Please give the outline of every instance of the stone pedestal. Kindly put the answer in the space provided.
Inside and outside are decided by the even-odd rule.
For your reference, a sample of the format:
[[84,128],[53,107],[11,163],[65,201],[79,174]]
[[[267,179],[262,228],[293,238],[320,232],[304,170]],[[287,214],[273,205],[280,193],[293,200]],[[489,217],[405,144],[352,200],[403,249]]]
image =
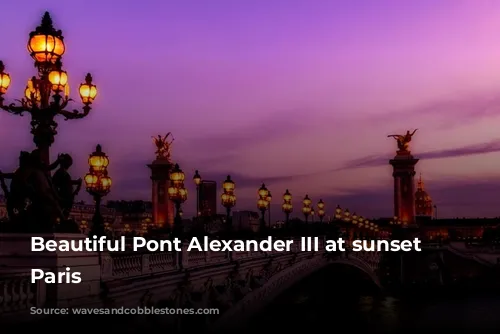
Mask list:
[[175,214],[173,202],[168,199],[168,190],[170,179],[170,172],[173,167],[172,163],[166,159],[157,159],[147,166],[151,169],[152,191],[152,199],[153,221],[157,227],[173,227]]
[[419,160],[414,158],[409,151],[398,151],[396,156],[388,162],[393,166],[394,190],[394,216],[396,216],[408,225],[415,225],[415,185],[414,181],[415,171],[415,166]]
[[58,307],[65,307],[73,304],[78,300],[91,298],[99,295],[101,271],[98,253],[94,252],[51,252],[47,251],[39,252],[31,252],[32,241],[32,237],[42,237],[45,241],[50,240],[81,240],[87,237],[82,234],[22,234],[8,233],[0,235],[0,273],[8,276],[11,273],[26,273],[31,275],[31,269],[41,269],[45,272],[67,272],[66,268],[71,268],[70,272],[80,272],[81,282],[77,284],[71,284],[65,283],[61,284],[53,283],[50,284],[44,283],[43,279],[33,283],[38,288],[37,294],[41,296],[44,295],[47,306]]

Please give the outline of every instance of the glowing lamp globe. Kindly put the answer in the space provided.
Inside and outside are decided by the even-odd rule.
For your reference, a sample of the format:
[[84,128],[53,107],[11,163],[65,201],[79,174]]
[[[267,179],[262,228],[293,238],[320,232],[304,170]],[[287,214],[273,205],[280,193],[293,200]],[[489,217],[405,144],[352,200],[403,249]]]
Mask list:
[[286,202],[291,202],[292,198],[292,196],[288,189],[287,189],[283,196],[283,200]]
[[167,190],[168,195],[170,199],[172,199],[176,198],[178,192],[178,188],[174,186],[169,186]]
[[25,96],[28,101],[33,101],[40,102],[41,98],[41,95],[39,90],[38,89],[34,89],[32,84],[29,83],[31,82],[30,80],[28,85],[25,89],[25,93],[24,91]]
[[188,194],[188,192],[186,188],[182,187],[183,188],[179,188],[178,191],[179,196],[179,200],[183,202],[187,200]]
[[233,192],[235,188],[235,184],[232,180],[230,175],[229,174],[223,184],[223,187],[224,191],[229,193]]
[[49,73],[48,78],[50,82],[52,85],[52,89],[55,93],[56,92],[64,91],[66,86],[68,83],[68,76],[66,71],[58,70],[54,70]]
[[195,184],[195,185],[199,186],[202,180],[200,175],[197,169],[195,172],[195,175],[193,176],[193,180]]
[[100,186],[102,191],[105,192],[109,192],[110,189],[112,184],[111,178],[108,176],[104,176],[100,178]]
[[98,179],[97,175],[96,175],[92,173],[87,173],[84,178],[84,180],[86,184],[86,188],[90,190],[94,190],[97,187]]
[[258,209],[263,210],[267,209],[268,203],[265,199],[259,199],[257,202]]
[[39,64],[48,63],[56,63],[65,52],[65,45],[63,41],[63,37],[61,31],[56,31],[53,26],[49,13],[46,12],[43,17],[41,25],[37,27],[35,31],[31,32],[27,45],[27,48],[32,58]]
[[92,84],[92,76],[88,73],[85,78],[85,83],[82,83],[79,88],[79,92],[82,102],[86,105],[92,104],[97,95],[97,90],[96,85]]
[[4,72],[5,66],[4,68],[3,62],[0,61],[0,94],[5,94],[10,85],[11,81],[10,75],[9,74]]
[[177,163],[174,167],[174,168],[170,173],[170,180],[175,183],[182,182],[185,180],[185,175],[183,171],[180,168],[178,164]]
[[307,207],[308,206],[310,206],[312,202],[308,196],[309,195],[306,195],[303,201],[303,205]]
[[325,206],[324,202],[320,199],[320,200],[317,205],[320,210],[323,210]]
[[266,188],[265,184],[262,184],[258,191],[258,196],[259,194],[260,198],[265,199],[263,200],[267,199],[267,197],[269,193],[268,189]]
[[88,160],[88,163],[92,171],[99,172],[106,170],[106,169],[109,164],[109,159],[103,151],[102,153],[102,148],[99,144],[98,146],[97,144],[95,152],[93,152],[90,156]]

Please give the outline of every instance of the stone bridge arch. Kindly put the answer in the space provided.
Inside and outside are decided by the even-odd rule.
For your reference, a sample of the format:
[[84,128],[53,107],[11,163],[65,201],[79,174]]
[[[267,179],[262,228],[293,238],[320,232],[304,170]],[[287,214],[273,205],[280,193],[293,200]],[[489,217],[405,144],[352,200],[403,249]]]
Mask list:
[[378,266],[380,258],[380,254],[376,253],[368,253],[364,254],[358,253],[352,253],[348,257],[340,256],[333,258],[322,256],[313,257],[305,261],[301,261],[278,272],[259,288],[249,293],[224,313],[215,322],[211,327],[214,332],[226,331],[238,328],[247,321],[254,315],[284,292],[296,284],[318,271],[328,266],[342,264],[351,266],[358,269],[368,276],[377,287],[382,288],[378,274]]

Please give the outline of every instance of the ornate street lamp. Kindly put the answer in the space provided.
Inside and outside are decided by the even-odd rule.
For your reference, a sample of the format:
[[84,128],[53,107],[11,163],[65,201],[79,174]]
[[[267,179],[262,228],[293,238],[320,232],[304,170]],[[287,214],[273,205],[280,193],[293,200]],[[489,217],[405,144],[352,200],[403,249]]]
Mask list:
[[257,206],[261,213],[261,218],[260,231],[262,232],[264,231],[266,227],[265,220],[265,213],[268,208],[269,204],[268,200],[267,199],[269,195],[269,191],[266,187],[264,182],[258,190],[258,192],[259,198],[257,202]]
[[338,204],[335,210],[335,213],[334,218],[337,220],[341,220],[343,216],[341,207]]
[[197,169],[193,177],[193,182],[195,183],[196,187],[196,216],[200,216],[201,213],[199,203],[199,192],[200,186],[202,179],[198,171]]
[[350,238],[350,228],[349,224],[351,221],[351,215],[348,209],[345,209],[343,212],[343,216],[342,218],[345,224],[346,228],[346,232],[347,238]]
[[229,174],[226,179],[223,183],[223,193],[221,196],[221,200],[222,204],[226,209],[227,219],[226,217],[227,229],[230,231],[232,227],[231,210],[235,205],[236,203],[236,197],[234,193],[235,185],[234,180],[233,182]]
[[287,189],[283,196],[283,199],[282,210],[285,214],[286,218],[286,222],[285,223],[288,228],[289,221],[289,217],[291,213],[293,210],[292,200],[292,196],[288,189]]
[[322,223],[325,215],[325,205],[322,199],[321,198],[317,204],[318,212],[318,216],[320,220],[321,224]]
[[307,193],[305,197],[303,200],[303,206],[302,211],[304,215],[306,223],[308,223],[308,222],[309,214],[310,216],[312,210],[310,206],[312,202],[308,196]]
[[351,215],[351,219],[350,219],[352,224],[356,225],[358,222],[358,217],[356,213],[354,213]]
[[271,227],[271,206],[272,196],[270,190],[266,199],[266,200],[268,203],[268,225],[270,229]]
[[109,159],[103,151],[101,145],[97,145],[95,151],[90,156],[88,160],[89,167],[89,171],[84,177],[87,192],[93,197],[95,204],[95,210],[92,221],[92,227],[89,235],[105,236],[103,220],[101,213],[101,199],[110,192],[111,184],[112,184],[111,179],[108,175],[107,168],[109,164]]
[[170,200],[174,203],[176,211],[176,215],[174,221],[174,228],[173,235],[179,235],[183,232],[182,221],[182,211],[181,206],[187,199],[188,194],[187,190],[184,186],[185,174],[180,168],[178,164],[176,164],[173,169],[170,173],[170,185],[168,189],[168,195]]
[[57,124],[54,119],[56,115],[61,115],[66,119],[78,119],[83,118],[89,114],[93,102],[97,95],[97,88],[92,82],[92,77],[90,73],[86,75],[85,82],[80,85],[79,92],[83,105],[82,111],[66,109],[71,100],[69,96],[68,75],[62,68],[61,59],[65,52],[65,45],[61,30],[57,30],[53,27],[52,20],[47,11],[42,18],[41,25],[30,33],[27,46],[30,54],[38,71],[38,75],[29,79],[24,93],[24,97],[19,100],[19,104],[12,103],[4,105],[4,95],[12,82],[10,76],[6,73],[4,64],[0,61],[0,108],[12,114],[21,115],[28,112],[31,116],[31,131],[34,142],[41,153],[41,159],[45,164],[50,165],[49,158],[49,149],[54,141],[54,137],[57,133]]
[[351,217],[350,213],[348,209],[345,209],[343,213],[343,218],[345,222],[350,222],[351,218]]

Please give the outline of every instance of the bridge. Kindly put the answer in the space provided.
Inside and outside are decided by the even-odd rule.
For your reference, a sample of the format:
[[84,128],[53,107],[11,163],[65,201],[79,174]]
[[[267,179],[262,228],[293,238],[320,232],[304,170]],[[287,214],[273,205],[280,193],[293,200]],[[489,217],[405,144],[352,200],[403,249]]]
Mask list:
[[[295,238],[291,252],[216,252],[186,251],[187,243],[183,245],[183,252],[141,253],[102,253],[100,266],[98,254],[92,253],[44,253],[37,259],[29,260],[18,247],[6,255],[0,242],[0,260],[12,259],[12,264],[6,267],[0,267],[0,321],[25,319],[30,307],[115,307],[158,306],[176,308],[217,308],[221,313],[217,316],[207,316],[207,322],[217,329],[226,328],[249,317],[291,286],[325,266],[337,264],[350,265],[360,270],[379,286],[378,269],[381,254],[374,252],[354,252],[335,254],[324,252],[324,238],[320,237],[319,251],[299,252],[300,240]],[[34,268],[43,268],[54,271],[63,271],[65,266],[71,266],[74,271],[81,271],[83,280],[81,284],[46,284],[42,281],[31,283],[26,261],[37,264]],[[22,236],[10,234],[11,246],[20,245]],[[81,235],[65,235],[60,238],[79,239]]]
[[493,249],[489,247],[467,247],[466,242],[461,242],[453,241],[447,244],[439,244],[437,243],[424,245],[424,250],[445,250],[450,252],[460,257],[465,259],[474,261],[481,264],[489,267],[496,266],[500,264],[500,249]]

